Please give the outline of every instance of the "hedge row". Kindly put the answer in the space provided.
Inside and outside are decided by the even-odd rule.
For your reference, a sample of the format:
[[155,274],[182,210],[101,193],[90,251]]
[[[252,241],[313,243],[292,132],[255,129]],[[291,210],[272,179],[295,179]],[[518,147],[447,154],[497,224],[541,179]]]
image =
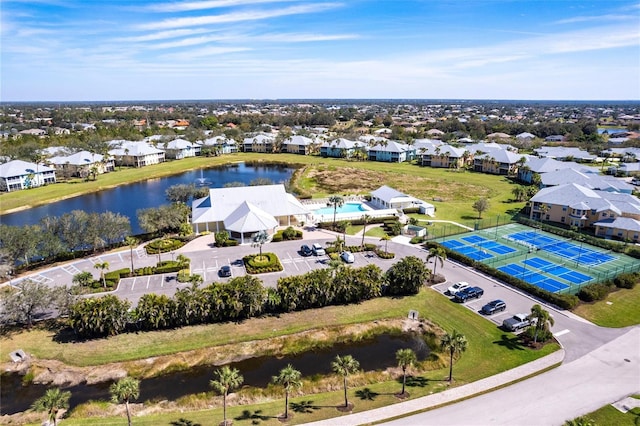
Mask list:
[[549,292],[503,272],[490,266],[474,260],[466,256],[433,242],[430,242],[426,244],[428,248],[441,247],[446,251],[447,257],[459,261],[496,278],[508,284],[525,291],[532,295],[540,298],[563,309],[569,310],[575,308],[579,303],[578,297],[574,295],[564,294],[558,294]]
[[138,276],[169,273],[178,272],[182,269],[184,269],[186,265],[180,262],[171,260],[173,261],[164,261],[160,262],[155,266],[149,266],[135,269],[134,275]]
[[130,276],[131,272],[129,268],[123,268],[121,269],[107,272],[104,276],[108,287],[115,287],[121,278],[125,278]]
[[272,237],[272,242],[278,242],[290,240],[298,240],[303,238],[303,233],[301,230],[297,230],[292,227],[287,227],[286,229],[277,231]]
[[263,253],[262,256],[268,258],[267,262],[263,263],[258,263],[254,260],[260,255],[249,255],[244,257],[243,259],[247,273],[252,274],[256,274],[272,272],[278,272],[283,270],[283,267],[280,262],[276,254],[272,253]]
[[577,295],[583,302],[592,302],[605,299],[611,291],[615,288],[633,289],[640,280],[640,273],[625,273],[616,277],[613,281],[609,281],[602,283],[595,283],[587,285],[581,288]]

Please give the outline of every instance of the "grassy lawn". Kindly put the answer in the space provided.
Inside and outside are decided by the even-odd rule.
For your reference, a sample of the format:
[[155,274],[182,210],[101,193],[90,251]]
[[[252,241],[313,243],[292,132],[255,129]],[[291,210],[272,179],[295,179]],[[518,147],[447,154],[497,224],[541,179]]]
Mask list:
[[589,304],[583,304],[577,307],[573,312],[578,315],[598,325],[605,327],[624,327],[632,325],[640,324],[640,309],[637,308],[640,306],[640,285],[636,285],[635,289],[620,289],[609,294],[605,300]]
[[[595,425],[605,425],[628,426],[637,426],[640,422],[640,408],[634,408],[626,413],[622,413],[611,405],[607,405],[591,413],[585,415],[580,417],[591,419]],[[634,398],[640,399],[640,395],[635,395]]]
[[[86,181],[79,180],[26,190],[0,194],[0,214],[16,209],[45,204],[52,201],[97,191],[130,182],[138,181],[180,173],[187,170],[242,161],[257,161],[287,163],[307,167],[297,180],[296,185],[316,197],[324,197],[336,194],[365,194],[377,188],[383,183],[436,205],[438,219],[472,222],[477,215],[471,208],[472,202],[481,197],[490,199],[490,208],[482,216],[491,217],[520,209],[524,203],[510,203],[512,183],[504,177],[472,172],[422,167],[407,163],[356,162],[345,160],[287,154],[270,155],[251,153],[240,153],[214,157],[196,157],[139,168],[126,168],[98,176],[96,181]],[[433,201],[434,197],[443,201]]]
[[[179,330],[119,336],[98,342],[75,344],[56,344],[42,331],[33,331],[13,336],[10,342],[5,338],[1,341],[2,356],[13,347],[18,345],[29,352],[38,352],[38,356],[45,356],[51,351],[62,361],[88,364],[147,356],[195,347],[209,346],[234,341],[257,339],[325,326],[357,323],[379,319],[405,317],[409,309],[417,309],[420,313],[449,332],[457,330],[463,333],[469,342],[467,350],[454,366],[455,385],[462,385],[509,369],[548,354],[558,349],[556,344],[548,345],[538,352],[519,345],[515,336],[500,330],[492,323],[434,291],[425,288],[419,295],[396,299],[377,299],[354,306],[340,306],[283,315],[278,318],[261,318],[240,323],[184,328]],[[293,424],[303,423],[339,415],[335,407],[343,399],[339,378],[333,392],[316,391],[316,377],[305,380],[302,392],[306,394],[292,398]],[[350,379],[350,399],[360,411],[391,404],[399,401],[393,394],[399,391],[400,384],[395,376],[380,380],[380,373],[360,373]],[[236,406],[229,409],[229,416],[234,418],[234,424],[243,425],[257,424],[276,425],[281,423],[274,417],[283,412],[282,390],[276,387],[266,391],[271,397],[261,399],[269,401],[261,404]],[[222,416],[220,408],[206,410],[158,414],[136,418],[135,423],[140,425],[167,424],[182,418],[208,425],[218,424]],[[431,370],[421,372],[408,389],[412,399],[446,389],[448,368],[445,362]],[[111,419],[67,419],[64,424],[76,425],[85,424],[121,424],[122,416]],[[212,394],[206,394],[204,407],[220,399]],[[238,393],[241,400],[244,392],[252,392],[248,389]]]

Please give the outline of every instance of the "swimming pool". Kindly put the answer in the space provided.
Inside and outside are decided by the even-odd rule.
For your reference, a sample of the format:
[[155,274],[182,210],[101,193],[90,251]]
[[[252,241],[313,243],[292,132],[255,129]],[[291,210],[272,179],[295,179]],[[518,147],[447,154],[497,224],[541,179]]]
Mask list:
[[[356,213],[370,211],[363,207],[362,203],[346,203],[336,209],[336,214],[345,213]],[[332,206],[330,207],[325,207],[314,211],[314,214],[319,216],[324,215],[334,215],[334,207]]]

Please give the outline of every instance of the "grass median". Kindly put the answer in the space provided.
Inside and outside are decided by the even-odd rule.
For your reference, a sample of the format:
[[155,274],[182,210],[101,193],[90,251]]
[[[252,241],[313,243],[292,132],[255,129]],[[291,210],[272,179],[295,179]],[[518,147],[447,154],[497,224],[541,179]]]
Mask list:
[[637,308],[640,306],[640,285],[636,285],[634,289],[619,289],[608,294],[605,300],[592,303],[584,303],[578,306],[573,312],[581,317],[586,319],[602,327],[613,327],[617,328],[640,324],[640,309]]

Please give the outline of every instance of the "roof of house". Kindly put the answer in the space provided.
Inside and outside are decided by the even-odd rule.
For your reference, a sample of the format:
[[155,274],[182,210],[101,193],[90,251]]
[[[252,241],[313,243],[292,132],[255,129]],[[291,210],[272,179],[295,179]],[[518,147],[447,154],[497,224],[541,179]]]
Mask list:
[[457,148],[447,144],[441,144],[443,145],[426,147],[418,152],[422,154],[431,155],[442,155],[450,157],[458,158],[462,157],[467,150],[464,148]]
[[362,147],[366,147],[366,143],[359,141],[353,141],[348,139],[342,138],[338,138],[323,143],[321,147],[328,147],[342,149],[352,149]]
[[613,219],[608,219],[596,222],[593,226],[600,226],[605,228],[620,229],[624,229],[624,230],[640,232],[640,221],[629,217],[617,217]]
[[225,145],[235,145],[236,143],[234,139],[230,139],[223,135],[219,136],[215,136],[207,139],[198,143],[205,146]]
[[191,148],[197,145],[189,141],[184,139],[179,138],[171,141],[166,144],[166,148],[165,149],[177,150],[181,150]]
[[515,136],[517,140],[518,139],[528,139],[535,138],[536,136],[528,132],[524,132]]
[[561,161],[548,157],[544,157],[526,156],[527,158],[526,166],[532,171],[538,173],[545,173],[563,169],[572,169],[577,170],[583,173],[599,173],[599,169],[573,162]]
[[[270,185],[224,188],[209,188],[209,196],[192,201],[193,223],[222,222],[231,224],[250,223],[264,222],[264,215],[279,216],[304,215],[310,212],[292,195],[286,192],[283,184]],[[263,230],[267,228],[262,228],[251,231]]]
[[633,186],[620,179],[610,176],[604,176],[591,173],[586,173],[570,168],[566,168],[541,174],[541,183],[545,186],[552,186],[570,183],[575,183],[591,189],[611,191],[610,190],[619,192],[624,191],[632,192]]
[[54,169],[47,166],[21,160],[14,160],[0,165],[0,177],[5,178],[9,178],[19,176],[24,176],[26,175],[54,171]]
[[489,159],[493,158],[496,162],[500,163],[513,164],[518,163],[522,159],[523,155],[515,153],[508,150],[498,149],[496,150],[492,150],[489,152],[476,157],[480,159]]
[[630,194],[593,190],[575,183],[568,183],[566,184],[544,188],[531,198],[531,202],[537,202],[547,204],[561,205],[583,210],[594,210],[598,211],[611,210],[618,214],[629,213],[637,215],[640,214],[640,200]]
[[277,226],[278,222],[273,216],[247,201],[243,201],[224,221],[225,229],[238,232],[257,232],[263,230],[271,229]]
[[575,147],[556,147],[544,146],[539,148],[534,149],[538,156],[543,157],[559,158],[563,158],[572,157],[578,159],[593,160],[597,157],[588,153],[588,152]]
[[379,188],[371,192],[371,196],[378,198],[388,203],[407,202],[413,202],[420,203],[421,201],[413,197],[400,192],[395,189],[385,185],[384,185]]
[[147,143],[143,142],[137,142],[123,141],[120,147],[110,150],[109,153],[110,155],[119,156],[126,155],[136,157],[164,153],[164,151],[157,148]]
[[369,151],[393,152],[399,153],[406,152],[412,149],[412,146],[402,143],[395,141],[388,141],[385,143],[379,143],[369,148]]
[[76,166],[81,166],[93,164],[98,163],[102,161],[104,157],[100,154],[93,153],[86,151],[81,151],[74,154],[67,156],[60,156],[52,157],[49,161],[50,163],[60,165],[68,164]]
[[284,140],[283,143],[285,145],[308,146],[311,145],[318,143],[313,139],[305,136],[298,135],[294,135]]

